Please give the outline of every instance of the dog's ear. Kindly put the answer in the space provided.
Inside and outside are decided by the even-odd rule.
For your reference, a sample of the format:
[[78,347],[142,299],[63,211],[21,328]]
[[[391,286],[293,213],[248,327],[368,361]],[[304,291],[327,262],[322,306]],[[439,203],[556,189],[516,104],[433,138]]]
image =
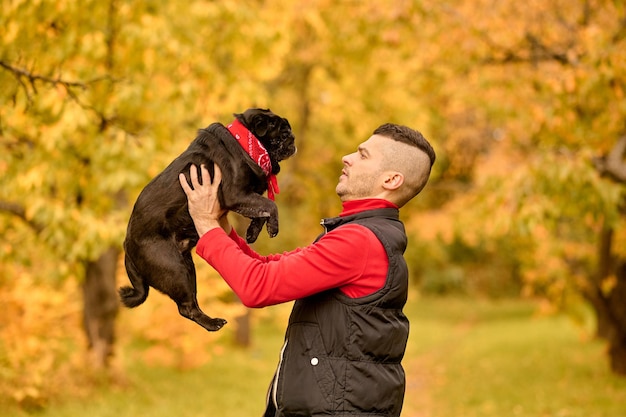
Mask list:
[[252,120],[253,130],[257,137],[261,136],[261,137],[266,135],[270,127],[269,120],[267,116],[263,115],[255,115]]
[[262,137],[266,135],[272,126],[269,119],[267,115],[259,112],[267,112],[270,110],[258,109],[249,109],[242,113],[233,113],[236,119],[238,120],[258,137]]

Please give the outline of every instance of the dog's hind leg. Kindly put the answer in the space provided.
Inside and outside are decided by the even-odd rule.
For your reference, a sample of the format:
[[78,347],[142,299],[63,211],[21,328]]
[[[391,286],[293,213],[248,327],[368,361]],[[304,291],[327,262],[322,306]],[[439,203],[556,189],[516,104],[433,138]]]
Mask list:
[[178,304],[179,313],[183,316],[197,323],[209,331],[216,331],[223,327],[228,322],[221,318],[213,318],[207,315],[201,310],[197,301],[196,280],[196,271],[190,251],[187,251],[182,254],[187,271],[187,282],[186,291],[180,293],[174,300]]
[[125,266],[132,286],[124,286],[119,289],[119,295],[122,302],[126,307],[131,308],[136,307],[144,302],[148,296],[149,288],[148,284],[144,280],[127,252],[125,258]]
[[185,250],[181,253],[178,244],[171,240],[161,240],[163,241],[151,242],[150,253],[151,264],[149,268],[151,272],[150,279],[150,286],[167,295],[177,304],[179,312],[182,316],[194,321],[209,331],[219,330],[227,322],[223,319],[210,317],[201,310],[198,304],[196,294],[196,274],[190,250]]

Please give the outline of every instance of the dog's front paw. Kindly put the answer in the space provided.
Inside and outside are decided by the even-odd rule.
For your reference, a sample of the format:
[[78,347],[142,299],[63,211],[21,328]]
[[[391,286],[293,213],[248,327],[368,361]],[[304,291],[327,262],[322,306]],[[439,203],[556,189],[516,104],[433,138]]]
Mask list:
[[246,234],[246,241],[248,244],[252,244],[253,243],[257,240],[259,233],[254,233],[249,231],[251,230],[249,228]]
[[270,217],[267,221],[267,231],[270,237],[271,238],[275,237],[278,233],[279,229],[278,224],[278,219],[275,217]]
[[257,239],[267,219],[263,217],[258,218],[253,218],[247,230],[246,235],[246,239],[247,243],[254,243]]

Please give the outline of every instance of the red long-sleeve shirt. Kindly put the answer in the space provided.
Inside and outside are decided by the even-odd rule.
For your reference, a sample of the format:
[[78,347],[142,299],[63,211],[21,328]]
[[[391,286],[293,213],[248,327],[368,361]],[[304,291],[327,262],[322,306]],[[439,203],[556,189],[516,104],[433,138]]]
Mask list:
[[[228,236],[221,228],[213,229],[202,236],[197,245],[196,253],[212,265],[239,297],[244,305],[251,307],[262,307],[303,298],[328,289],[337,288],[350,297],[357,298],[371,294],[383,287],[387,276],[388,260],[384,247],[371,230],[359,224],[346,224],[327,233],[316,242],[308,246],[280,254],[262,256],[255,252],[234,230]],[[381,199],[363,199],[343,203],[343,210],[340,216],[345,216],[371,209],[397,207],[391,203]]]

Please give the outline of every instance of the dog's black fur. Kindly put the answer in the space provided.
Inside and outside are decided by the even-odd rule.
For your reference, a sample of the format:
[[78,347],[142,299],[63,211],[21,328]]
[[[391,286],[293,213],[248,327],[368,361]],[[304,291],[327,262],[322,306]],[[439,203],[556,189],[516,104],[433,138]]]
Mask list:
[[[188,148],[145,187],[138,197],[131,215],[124,244],[126,269],[132,285],[120,288],[119,293],[123,304],[128,307],[135,307],[145,302],[150,286],[167,295],[175,301],[181,315],[196,322],[209,331],[218,330],[227,322],[220,318],[212,318],[203,313],[199,307],[196,296],[196,274],[191,251],[200,239],[188,211],[186,196],[179,182],[179,174],[184,173],[189,183],[189,168],[193,164],[199,168],[204,163],[213,179],[215,162],[220,168],[223,175],[218,194],[220,206],[252,219],[246,235],[248,242],[255,241],[266,221],[269,235],[273,238],[278,232],[278,211],[274,202],[261,195],[268,189],[267,177],[227,129],[221,123],[214,123],[202,130]],[[269,153],[273,175],[280,171],[279,162],[293,155],[296,151],[293,134],[288,121],[266,109],[248,109],[242,114],[233,115],[262,143]]]

